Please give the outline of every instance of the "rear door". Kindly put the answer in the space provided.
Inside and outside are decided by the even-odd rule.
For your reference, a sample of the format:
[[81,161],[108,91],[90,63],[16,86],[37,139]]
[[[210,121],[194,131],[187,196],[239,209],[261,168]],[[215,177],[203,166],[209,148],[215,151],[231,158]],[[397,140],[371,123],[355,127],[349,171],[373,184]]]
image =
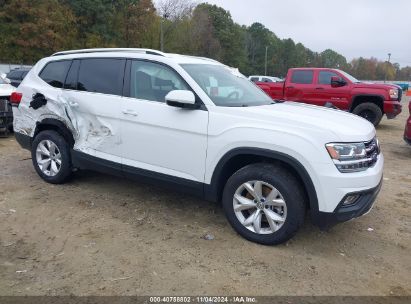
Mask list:
[[314,70],[310,69],[299,69],[297,70],[290,70],[285,84],[284,93],[285,100],[300,102],[309,103],[314,103],[315,93],[313,89],[314,74]]
[[121,99],[123,84],[125,65],[126,60],[117,58],[87,58],[89,59],[74,60],[71,66],[66,79],[63,92],[63,99],[68,104],[72,117],[72,122],[78,133],[78,137],[74,149],[91,155],[117,163],[119,169],[121,166],[121,154],[120,145],[121,141],[120,124]]
[[125,93],[127,97],[123,97],[121,118],[122,124],[122,134],[123,170],[125,174],[134,174],[137,168],[161,174],[166,179],[172,177],[172,181],[190,182],[186,186],[204,182],[207,141],[208,112],[205,108],[196,110],[189,110],[169,106],[165,102],[165,96],[172,90],[192,90],[175,70],[164,64],[150,61],[134,60],[128,60]]

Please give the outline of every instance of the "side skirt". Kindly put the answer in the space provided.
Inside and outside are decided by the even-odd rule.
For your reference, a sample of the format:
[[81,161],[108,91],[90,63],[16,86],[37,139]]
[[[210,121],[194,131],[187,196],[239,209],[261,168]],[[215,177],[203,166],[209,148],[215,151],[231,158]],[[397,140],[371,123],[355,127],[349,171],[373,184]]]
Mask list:
[[127,178],[141,182],[156,185],[173,190],[195,196],[204,199],[204,184],[200,182],[197,182],[181,178],[134,167],[127,166],[93,156],[87,154],[79,151],[71,150],[72,165],[76,168],[81,169],[95,171],[103,173]]

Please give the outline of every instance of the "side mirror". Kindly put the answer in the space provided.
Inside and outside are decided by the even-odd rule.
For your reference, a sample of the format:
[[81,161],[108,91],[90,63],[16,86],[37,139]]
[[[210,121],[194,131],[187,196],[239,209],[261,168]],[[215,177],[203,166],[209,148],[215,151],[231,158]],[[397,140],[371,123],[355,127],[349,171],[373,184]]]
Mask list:
[[346,85],[346,81],[340,77],[336,76],[332,76],[331,79],[331,87],[335,88],[337,87],[341,87]]
[[166,100],[167,105],[175,107],[190,109],[195,109],[199,108],[199,104],[195,104],[195,96],[192,91],[184,90],[173,90],[168,93],[165,97],[165,102]]

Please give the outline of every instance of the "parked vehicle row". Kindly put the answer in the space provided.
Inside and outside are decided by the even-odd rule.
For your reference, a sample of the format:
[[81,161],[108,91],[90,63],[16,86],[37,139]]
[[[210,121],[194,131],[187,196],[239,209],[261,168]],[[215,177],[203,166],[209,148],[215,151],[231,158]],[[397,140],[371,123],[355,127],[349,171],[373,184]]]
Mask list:
[[337,108],[360,116],[368,120],[376,126],[379,124],[384,114],[389,120],[401,113],[402,108],[401,101],[402,91],[397,85],[365,83],[361,82],[350,75],[338,69],[314,68],[295,68],[289,70],[284,82],[277,83],[275,82],[257,82],[257,85],[261,87],[269,96],[275,100],[283,100],[306,103],[321,106],[331,104]]
[[284,80],[282,79],[277,77],[267,76],[249,76],[248,79],[253,82],[263,82],[267,83],[276,82],[281,82]]
[[3,77],[0,77],[0,135],[6,134],[12,130],[13,126],[12,127],[13,121],[13,115],[11,106],[10,101],[10,96],[15,89],[15,88],[8,83]]
[[408,106],[410,115],[409,116],[406,122],[406,123],[404,134],[404,139],[407,143],[411,145],[411,101],[410,101]]
[[313,223],[323,228],[363,215],[370,210],[381,187],[384,161],[373,125],[360,117],[341,111],[288,102],[275,102],[237,71],[213,60],[142,49],[96,49],[61,52],[41,60],[35,65],[12,96],[15,136],[21,146],[31,151],[33,164],[38,175],[47,182],[58,184],[67,181],[75,169],[91,169],[168,185],[174,189],[186,191],[211,201],[221,201],[228,220],[235,230],[246,239],[263,244],[278,244],[290,239],[303,224],[306,211],[310,212]]
[[17,87],[18,87],[24,78],[28,73],[30,70],[30,68],[22,67],[24,68],[17,68],[10,71],[6,76],[12,86]]

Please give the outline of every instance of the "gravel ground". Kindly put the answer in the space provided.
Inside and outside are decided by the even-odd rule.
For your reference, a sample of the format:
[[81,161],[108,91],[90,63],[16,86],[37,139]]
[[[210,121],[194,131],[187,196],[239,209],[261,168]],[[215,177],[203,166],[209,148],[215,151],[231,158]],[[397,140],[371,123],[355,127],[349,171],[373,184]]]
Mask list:
[[[396,120],[383,120],[377,131],[386,160],[383,188],[372,211],[362,218],[338,225],[328,232],[321,232],[307,220],[297,236],[286,244],[274,247],[262,246],[248,242],[235,233],[228,224],[219,205],[200,200],[156,187],[140,184],[127,180],[91,172],[78,172],[70,183],[63,185],[51,185],[44,182],[36,175],[28,152],[21,149],[12,137],[0,138],[0,295],[248,295],[411,295],[411,147],[407,146],[402,138],[407,111],[407,107]],[[203,238],[208,233],[212,239]]]

